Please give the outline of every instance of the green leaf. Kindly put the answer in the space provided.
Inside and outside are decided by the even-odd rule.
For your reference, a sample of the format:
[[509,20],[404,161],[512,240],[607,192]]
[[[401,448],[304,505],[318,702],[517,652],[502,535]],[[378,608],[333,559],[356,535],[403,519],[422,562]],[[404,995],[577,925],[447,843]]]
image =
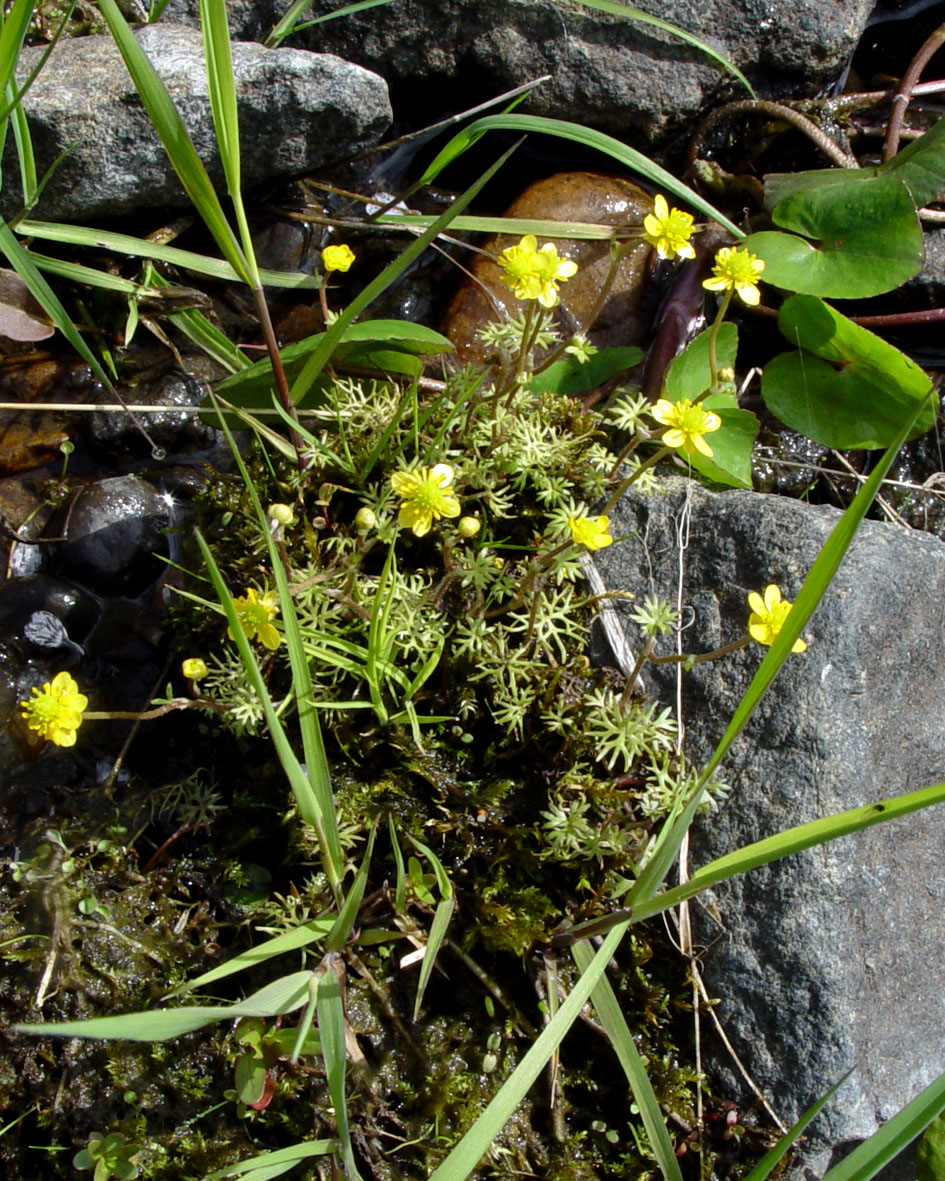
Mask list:
[[315,1156],[325,1155],[333,1151],[337,1146],[337,1141],[327,1139],[315,1141],[304,1141],[286,1148],[264,1153],[238,1163],[215,1170],[204,1177],[202,1181],[221,1181],[225,1178],[241,1176],[245,1177],[250,1181],[261,1181],[278,1176],[287,1171],[300,1161]]
[[875,1133],[824,1175],[823,1181],[869,1181],[915,1139],[945,1107],[945,1071],[913,1100],[888,1121]]
[[880,167],[880,171],[897,177],[907,186],[917,207],[921,207],[939,198],[945,190],[945,116],[937,121],[929,131],[899,151],[895,157]]
[[462,154],[490,130],[546,134],[578,142],[611,157],[653,183],[664,193],[672,194],[724,227],[737,239],[744,239],[745,233],[701,196],[642,153],[603,133],[576,123],[541,116],[512,114],[485,117],[475,121],[451,139],[438,154],[417,183],[417,187],[428,184],[450,163]]
[[583,6],[655,27],[668,32],[696,48],[721,66],[739,80],[751,96],[755,98],[755,92],[747,79],[737,67],[710,45],[680,27],[650,14],[633,6],[613,0],[577,0]]
[[206,1006],[184,1006],[174,1009],[148,1011],[86,1020],[57,1023],[23,1024],[15,1027],[18,1032],[69,1037],[115,1039],[145,1042],[168,1040],[219,1021],[230,1021],[240,1017],[265,1017],[285,1014],[302,1007],[308,999],[308,987],[312,972],[300,971],[281,978],[264,987],[244,1000],[230,1005]]
[[[370,320],[349,325],[330,358],[334,366],[352,366],[383,369],[381,365],[372,364],[373,361],[385,361],[389,366],[398,365],[394,372],[410,372],[408,359],[452,351],[454,346],[445,336],[421,325],[399,320]],[[233,404],[244,406],[260,399],[266,399],[274,380],[268,357],[220,382],[215,390]],[[288,346],[281,353],[284,368],[290,383],[300,373],[310,355],[321,345],[327,334],[322,332]]]
[[598,388],[620,372],[634,368],[642,360],[643,354],[641,349],[634,347],[602,348],[583,364],[575,357],[568,356],[558,360],[534,375],[529,383],[529,388],[536,393],[550,392],[570,396],[577,396]]
[[940,1181],[945,1175],[945,1114],[940,1114],[932,1122],[919,1142],[916,1153],[916,1181]]
[[[666,371],[661,397],[673,402],[686,398],[694,402],[711,386],[711,369],[709,361],[709,347],[711,331],[707,329],[694,338],[672,361]],[[716,351],[718,367],[734,367],[738,349],[738,335],[736,326],[727,320],[720,327],[717,338]]]
[[705,437],[713,452],[712,458],[707,457],[696,451],[687,457],[693,468],[710,480],[731,487],[750,488],[752,484],[751,457],[753,446],[759,430],[759,422],[755,415],[738,407],[734,394],[716,394],[703,399],[705,407],[718,413],[722,421],[721,428]]
[[[707,396],[702,404],[720,415],[722,426],[705,438],[714,453],[710,459],[697,451],[688,457],[693,467],[708,479],[729,486],[751,488],[751,453],[760,425],[753,414],[739,408],[734,393],[722,393]],[[662,396],[673,403],[687,397],[691,402],[699,399],[711,383],[711,369],[709,361],[710,329],[698,335],[672,362],[666,372]],[[729,321],[720,326],[716,348],[717,364],[721,367],[734,367],[738,344],[737,327]]]
[[[857,448],[876,449],[887,447],[896,434],[900,423],[928,394],[932,382],[920,368],[891,345],[814,297],[799,294],[786,300],[779,315],[779,327],[787,339],[806,352],[782,354],[769,363],[762,376],[762,394],[767,407],[789,427],[822,444],[839,449]],[[931,400],[919,415],[909,437],[916,438],[933,427],[936,415],[935,403]]]
[[[651,1147],[666,1181],[682,1181],[682,1175],[659,1103],[647,1073],[645,1061],[638,1051],[616,995],[606,976],[601,976],[592,994],[592,1001],[602,1025],[623,1069],[644,1125]],[[583,941],[572,947],[572,955],[579,969],[585,972],[591,964],[593,953],[588,943]]]
[[829,174],[831,182],[801,189],[780,200],[771,214],[776,224],[794,233],[766,231],[748,236],[744,245],[765,261],[764,281],[795,292],[833,298],[866,298],[894,289],[920,271],[923,259],[923,239],[912,198],[903,182],[890,174],[865,178],[850,169]]
[[786,1154],[791,1147],[851,1074],[854,1068],[850,1069],[845,1075],[807,1109],[792,1127],[749,1173],[744,1181],[766,1181],[775,1167]]
[[945,116],[925,134],[904,148],[891,160],[880,166],[857,169],[824,169],[792,173],[770,174],[765,177],[765,206],[771,211],[781,202],[793,194],[834,185],[848,185],[871,180],[884,175],[898,178],[908,189],[916,207],[920,207],[939,197],[945,189]]

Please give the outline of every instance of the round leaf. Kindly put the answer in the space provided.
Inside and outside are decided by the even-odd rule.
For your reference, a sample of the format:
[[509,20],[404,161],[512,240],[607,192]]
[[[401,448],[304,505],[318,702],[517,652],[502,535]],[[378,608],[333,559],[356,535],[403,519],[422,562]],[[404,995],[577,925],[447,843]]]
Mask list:
[[[824,445],[840,449],[886,449],[904,421],[931,389],[930,377],[898,350],[816,298],[800,294],[785,301],[779,316],[779,327],[786,338],[807,351],[783,354],[768,364],[762,376],[762,394],[767,407],[787,426]],[[933,399],[919,417],[910,438],[927,432],[934,425],[936,409]]]
[[779,287],[801,293],[831,298],[866,298],[894,289],[920,271],[923,259],[923,240],[912,199],[906,186],[892,174],[865,178],[854,172],[848,181],[834,174],[828,184],[797,190],[779,202],[772,214],[775,223],[794,234],[767,231],[749,236],[743,245],[763,259],[766,265],[763,279]]

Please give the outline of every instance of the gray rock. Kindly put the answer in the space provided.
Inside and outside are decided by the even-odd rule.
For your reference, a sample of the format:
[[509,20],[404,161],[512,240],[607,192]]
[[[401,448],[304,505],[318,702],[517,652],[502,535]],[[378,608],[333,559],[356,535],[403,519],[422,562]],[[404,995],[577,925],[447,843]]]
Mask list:
[[[729,90],[742,98],[746,92],[700,51],[653,27],[557,0],[403,0],[315,26],[292,37],[292,43],[333,52],[381,73],[389,82],[399,109],[435,118],[546,74],[552,76],[520,110],[586,123],[634,142],[656,143],[691,123],[694,114]],[[859,38],[873,7],[873,0],[850,0],[842,4],[803,0],[788,4],[763,0],[650,0],[647,11],[703,39],[741,68],[763,96],[803,94],[837,76]],[[231,16],[240,35],[261,36],[280,16],[271,0],[252,3],[235,3]],[[195,20],[196,0],[171,0],[168,12]],[[322,15],[337,7],[336,0],[314,0],[305,18]]]
[[[945,809],[934,808],[756,870],[717,889],[713,908],[693,907],[708,987],[721,1001],[718,1012],[737,1052],[788,1124],[852,1066],[856,1070],[812,1128],[800,1177],[813,1178],[871,1133],[945,1069]],[[880,522],[866,522],[804,634],[809,649],[791,656],[718,772],[733,789],[731,798],[701,825],[693,847],[692,866],[794,825],[945,780],[945,546],[934,538]],[[708,651],[738,638],[747,628],[746,594],[774,582],[791,601],[840,514],[833,510],[743,491],[714,492],[673,477],[650,497],[629,493],[611,514],[611,533],[622,540],[594,556],[606,586],[674,598],[679,576],[677,526],[684,505],[688,516],[682,600],[692,612],[684,643],[686,652]],[[726,658],[696,666],[683,676],[683,715],[689,759],[701,766],[712,752],[763,655],[755,644]],[[723,1051],[716,1052],[710,1067],[730,1095],[749,1096]],[[676,665],[649,666],[645,676],[660,697],[674,701]]]
[[[33,213],[42,218],[78,219],[187,205],[185,194],[143,110],[117,48],[107,35],[61,41],[24,101],[33,136],[40,176],[69,146],[76,145],[57,168]],[[392,118],[386,86],[381,78],[337,57],[293,49],[267,50],[256,44],[234,43],[233,56],[239,103],[244,188],[272,178],[304,172],[362,149],[379,138]],[[162,24],[143,27],[136,35],[171,94],[201,157],[218,187],[223,179],[213,133],[200,34],[187,27]],[[3,166],[2,210],[8,217],[21,200],[12,136],[8,136]],[[21,82],[36,63],[39,49],[23,53],[17,77]]]

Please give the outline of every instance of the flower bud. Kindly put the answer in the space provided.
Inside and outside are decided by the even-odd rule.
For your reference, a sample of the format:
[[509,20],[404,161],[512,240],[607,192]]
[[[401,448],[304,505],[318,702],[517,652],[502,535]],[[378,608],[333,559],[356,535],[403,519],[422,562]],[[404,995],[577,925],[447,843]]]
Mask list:
[[359,532],[365,533],[372,529],[376,524],[376,514],[368,507],[364,505],[357,513],[354,520],[355,526]]
[[184,660],[181,665],[181,669],[184,676],[187,680],[194,681],[198,681],[206,677],[209,672],[208,666],[204,660],[199,658],[188,658]]
[[464,516],[459,521],[457,525],[458,531],[463,538],[470,539],[476,536],[479,532],[481,528],[481,521],[478,517]]
[[275,503],[268,506],[267,513],[269,520],[274,522],[278,525],[283,527],[288,526],[294,523],[295,518],[293,510],[290,505],[283,503]]

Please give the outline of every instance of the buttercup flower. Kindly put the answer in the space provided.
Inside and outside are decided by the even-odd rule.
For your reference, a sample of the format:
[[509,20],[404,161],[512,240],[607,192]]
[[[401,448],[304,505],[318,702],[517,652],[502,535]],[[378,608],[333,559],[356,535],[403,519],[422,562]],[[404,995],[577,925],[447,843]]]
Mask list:
[[201,658],[188,658],[182,661],[181,670],[184,677],[188,680],[196,682],[206,677],[209,672],[208,664]]
[[398,517],[399,527],[408,528],[420,538],[430,531],[433,521],[444,517],[451,518],[460,516],[460,503],[449,489],[454,477],[453,469],[449,465],[440,463],[430,468],[421,468],[411,472],[394,472],[390,478],[394,492],[403,500]]
[[[778,635],[792,607],[790,602],[782,599],[779,587],[773,583],[766,587],[763,598],[758,592],[750,592],[746,599],[751,610],[748,626],[749,635],[760,644],[770,646]],[[797,653],[805,651],[807,646],[803,640],[797,639],[790,651]]]
[[719,250],[716,255],[712,277],[703,281],[703,287],[709,290],[718,291],[730,290],[736,292],[745,303],[754,306],[760,302],[760,293],[757,283],[765,267],[765,262],[747,250],[733,247],[726,247]]
[[326,246],[321,252],[322,266],[327,274],[336,271],[347,272],[355,260],[355,254],[347,244]]
[[655,248],[659,257],[663,259],[671,259],[677,256],[688,259],[695,258],[695,249],[690,243],[694,219],[692,215],[676,208],[669,208],[667,201],[661,194],[657,194],[654,200],[654,212],[644,218],[644,240]]
[[680,449],[688,454],[698,451],[710,458],[714,453],[704,439],[704,435],[720,429],[721,419],[718,414],[706,410],[699,404],[694,404],[690,399],[681,399],[675,402],[661,399],[652,408],[651,413],[655,420],[670,428],[662,434],[662,441],[666,446]]
[[33,687],[31,698],[20,703],[22,715],[28,727],[56,745],[67,747],[75,744],[77,731],[83,719],[83,712],[88,704],[88,698],[80,692],[77,684],[68,672],[59,672],[52,681],[44,684],[41,688]]
[[606,547],[612,544],[613,539],[609,532],[609,519],[602,515],[595,518],[572,515],[568,521],[573,541],[577,544],[585,546],[589,550],[595,551]]
[[501,252],[498,262],[503,272],[502,279],[518,299],[538,300],[541,305],[548,308],[553,307],[558,301],[558,283],[572,277],[578,270],[577,264],[571,260],[559,258],[554,243],[547,243],[538,250],[535,235],[529,234],[522,237],[518,245],[507,248]]
[[[274,591],[267,591],[260,597],[254,588],[248,588],[244,596],[232,600],[244,635],[251,640],[256,639],[268,650],[275,651],[281,643],[281,637],[272,622],[279,610],[278,594]],[[231,639],[235,638],[232,629],[228,627],[227,634]]]

